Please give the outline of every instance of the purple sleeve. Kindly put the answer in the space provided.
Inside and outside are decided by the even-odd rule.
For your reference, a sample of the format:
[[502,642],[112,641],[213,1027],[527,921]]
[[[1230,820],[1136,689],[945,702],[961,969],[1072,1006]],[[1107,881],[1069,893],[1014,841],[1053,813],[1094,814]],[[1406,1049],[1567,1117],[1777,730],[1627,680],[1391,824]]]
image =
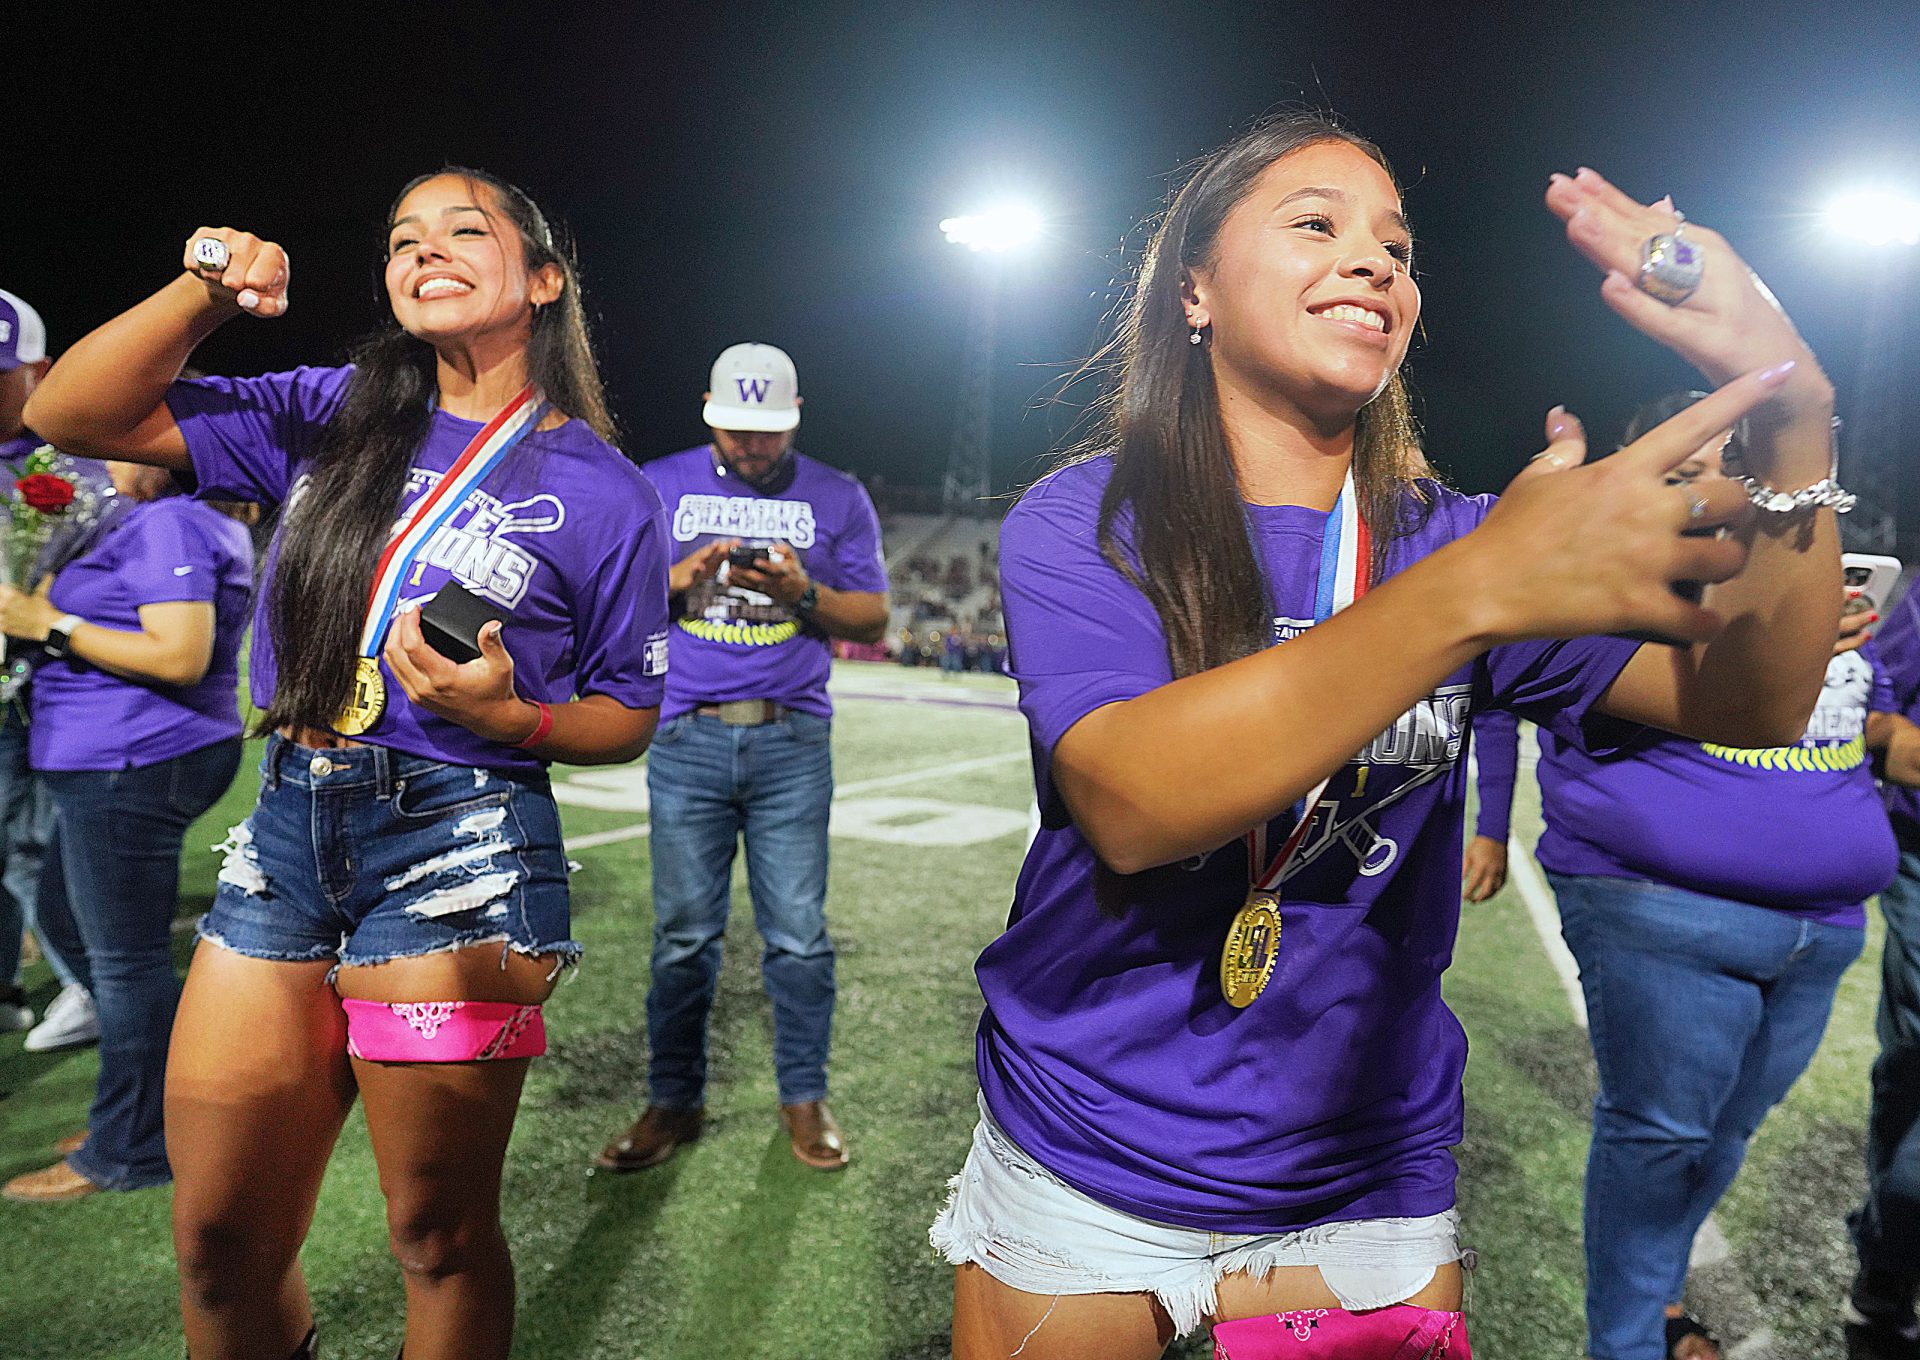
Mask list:
[[1476,716],[1473,725],[1473,744],[1478,802],[1476,834],[1505,843],[1508,838],[1511,806],[1515,784],[1518,756],[1518,719],[1510,712],[1493,708]]
[[1910,587],[1874,635],[1872,644],[1879,667],[1886,672],[1891,686],[1893,701],[1889,711],[1909,713],[1920,698],[1920,593]]
[[1643,644],[1633,640],[1609,636],[1592,636],[1568,640],[1523,642],[1494,648],[1484,658],[1492,689],[1491,707],[1510,710],[1563,737],[1580,743],[1591,751],[1604,748],[1587,727],[1589,713]]
[[655,708],[663,701],[666,668],[667,592],[668,568],[665,511],[650,484],[640,479],[645,514],[636,531],[622,534],[590,576],[580,597],[574,601],[577,656],[574,687],[579,695],[603,694],[632,709]]
[[851,503],[846,520],[833,545],[831,561],[832,578],[824,583],[837,590],[878,593],[887,591],[888,585],[877,514],[865,488],[850,478]]
[[166,401],[185,439],[200,493],[276,506],[286,498],[295,465],[311,454],[321,430],[338,408],[351,374],[351,368],[304,368],[248,378],[213,377],[178,381],[169,386]]
[[1019,684],[1021,707],[1030,724],[1043,809],[1051,797],[1045,762],[1060,738],[1085,715],[1107,704],[1133,698],[1172,681],[1171,667],[1160,619],[1144,595],[1101,556],[1097,543],[1098,488],[1080,468],[1071,468],[1031,488],[1007,518],[1001,533],[1001,587],[1010,648],[1009,669]]
[[1878,651],[1877,643],[1871,642],[1861,648],[1863,656],[1869,663],[1872,669],[1872,687],[1868,708],[1868,713],[1895,713],[1899,711],[1899,703],[1891,675]]
[[135,606],[175,602],[213,602],[220,586],[217,555],[205,536],[191,520],[192,504],[181,497],[154,503],[130,520],[115,537],[118,554],[116,572]]

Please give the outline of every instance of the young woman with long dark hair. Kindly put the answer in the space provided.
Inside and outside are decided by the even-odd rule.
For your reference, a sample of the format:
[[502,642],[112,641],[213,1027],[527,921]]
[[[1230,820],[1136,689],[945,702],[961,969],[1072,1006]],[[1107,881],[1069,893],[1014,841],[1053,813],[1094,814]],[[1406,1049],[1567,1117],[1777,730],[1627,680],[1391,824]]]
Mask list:
[[[1399,191],[1379,150],[1324,118],[1297,114],[1268,123],[1204,160],[1176,197],[1148,252],[1119,343],[1121,372],[1104,441],[1027,492],[1004,525],[1001,565],[1013,665],[1032,730],[1043,827],[1021,872],[1008,929],[980,958],[982,1123],[932,1237],[957,1268],[954,1339],[961,1360],[1150,1357],[1205,1320],[1225,1356],[1465,1357],[1452,1147],[1461,1138],[1464,1037],[1439,992],[1457,926],[1467,733],[1473,711],[1505,707],[1571,731],[1599,712],[1738,745],[1788,740],[1806,725],[1833,633],[1837,550],[1831,511],[1814,506],[1752,516],[1743,487],[1673,488],[1662,477],[1714,431],[1755,410],[1754,477],[1789,492],[1828,477],[1831,388],[1785,317],[1720,237],[1629,199],[1591,171],[1553,178],[1547,199],[1580,249],[1609,273],[1602,294],[1628,320],[1697,364],[1722,390],[1614,457],[1585,468],[1579,423],[1555,408],[1548,447],[1495,504],[1452,493],[1426,473],[1397,373],[1420,313]],[[1717,582],[1697,605],[1668,589],[1675,579]],[[1631,630],[1680,639],[1668,647],[1597,635]],[[1721,538],[1683,537],[1682,529],[1730,525]]]
[[[176,280],[71,348],[36,394],[37,426],[75,451],[157,463],[194,475],[202,492],[286,505],[256,612],[250,679],[269,736],[259,806],[233,836],[176,1020],[167,1076],[168,1147],[177,1183],[174,1216],[187,1341],[194,1360],[281,1360],[313,1348],[313,1316],[297,1261],[332,1145],[356,1093],[363,1101],[408,1299],[405,1352],[412,1360],[506,1356],[511,1339],[514,1277],[499,1218],[500,1173],[528,1059],[545,1049],[540,1007],[579,947],[569,936],[565,853],[544,764],[628,761],[647,746],[662,693],[667,559],[660,499],[615,447],[572,263],[523,192],[481,171],[449,170],[412,181],[389,211],[384,280],[393,322],[359,347],[353,365],[237,379],[176,380],[194,346],[234,315],[277,316],[287,309],[289,262],[280,245],[225,228],[196,231]],[[477,658],[459,663],[429,645],[416,606],[455,581],[505,618],[480,627]]]

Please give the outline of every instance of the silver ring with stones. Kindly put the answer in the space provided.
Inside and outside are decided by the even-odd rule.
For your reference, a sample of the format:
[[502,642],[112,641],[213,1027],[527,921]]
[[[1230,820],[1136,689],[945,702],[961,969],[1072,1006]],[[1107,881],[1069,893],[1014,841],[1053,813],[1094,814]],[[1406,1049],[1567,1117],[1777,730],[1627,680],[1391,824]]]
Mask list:
[[1670,306],[1678,306],[1692,296],[1703,281],[1705,262],[1699,247],[1686,238],[1683,221],[1670,232],[1657,233],[1642,242],[1638,286],[1641,291]]
[[192,252],[195,268],[205,271],[224,271],[229,263],[229,253],[226,244],[217,238],[209,237],[201,237],[195,241]]

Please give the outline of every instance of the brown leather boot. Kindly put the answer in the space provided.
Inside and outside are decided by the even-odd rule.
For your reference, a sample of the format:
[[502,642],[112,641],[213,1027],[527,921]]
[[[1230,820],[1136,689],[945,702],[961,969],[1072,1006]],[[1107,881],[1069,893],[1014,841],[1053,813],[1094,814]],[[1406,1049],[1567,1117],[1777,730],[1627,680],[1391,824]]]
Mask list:
[[594,1159],[594,1165],[602,1169],[624,1173],[650,1168],[668,1160],[681,1144],[697,1141],[704,1129],[704,1109],[678,1110],[650,1105],[623,1136],[607,1145]]
[[793,1153],[804,1164],[821,1171],[837,1171],[845,1168],[849,1160],[849,1153],[838,1125],[824,1101],[813,1101],[779,1107],[781,1120],[789,1136]]

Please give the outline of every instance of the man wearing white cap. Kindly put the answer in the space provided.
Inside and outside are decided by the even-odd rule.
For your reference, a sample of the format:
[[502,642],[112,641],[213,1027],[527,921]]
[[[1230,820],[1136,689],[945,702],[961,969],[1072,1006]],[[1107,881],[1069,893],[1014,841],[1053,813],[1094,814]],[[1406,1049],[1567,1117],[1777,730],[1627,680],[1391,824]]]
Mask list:
[[[23,693],[0,714],[0,1032],[28,1028],[34,1021],[19,983],[23,929],[34,922],[41,870],[53,820],[52,802],[43,784],[28,766]],[[33,307],[13,293],[0,288],[0,465],[15,470],[44,442],[23,427],[25,402],[49,367],[42,319]],[[37,1050],[93,1041],[99,1034],[91,998],[58,948],[39,932],[45,954],[62,987],[43,1020],[28,1036],[27,1048]],[[8,483],[19,474],[8,471]]]
[[792,359],[770,344],[737,344],[724,351],[714,365],[703,414],[712,442],[655,460],[643,468],[666,502],[676,556],[669,583],[673,609],[666,696],[648,765],[655,921],[649,1013],[649,1105],[634,1125],[595,1159],[606,1170],[629,1171],[657,1165],[700,1134],[704,1119],[708,1021],[720,969],[737,841],[744,835],[751,898],[763,942],[762,973],[772,1007],[780,1113],[796,1158],[822,1171],[846,1165],[847,1148],[825,1100],[834,993],[834,953],[825,920],[831,767],[828,680],[832,638],[876,642],[888,624],[887,583],[875,509],[859,481],[793,449],[801,403]]

